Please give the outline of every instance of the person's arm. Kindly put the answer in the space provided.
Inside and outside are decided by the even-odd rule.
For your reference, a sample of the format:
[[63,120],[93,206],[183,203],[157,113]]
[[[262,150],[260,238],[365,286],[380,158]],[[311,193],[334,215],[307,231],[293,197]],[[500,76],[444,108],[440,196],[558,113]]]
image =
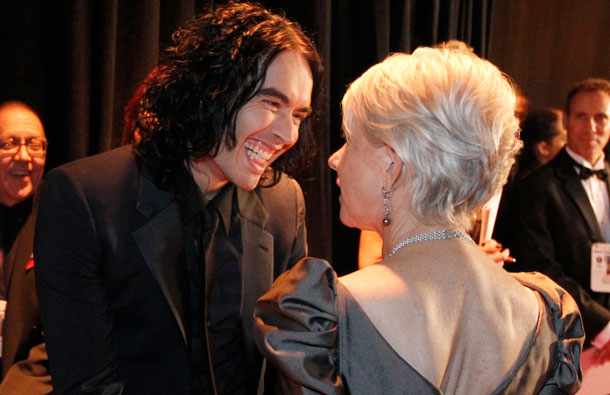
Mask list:
[[603,330],[597,334],[591,342],[595,349],[592,359],[593,363],[602,364],[610,361],[610,321]]
[[277,393],[296,394],[340,394],[344,392],[342,380],[339,375],[337,346],[338,342],[338,318],[335,307],[336,285],[336,275],[329,264],[322,260],[307,258],[297,263],[294,268],[281,274],[271,288],[256,304],[254,316],[254,336],[257,346],[265,358],[279,371]]
[[100,274],[105,252],[100,246],[99,224],[94,221],[91,206],[78,178],[68,169],[57,169],[49,173],[43,186],[35,236],[36,278],[51,374],[55,393],[93,393],[118,394],[123,392],[123,384],[116,382],[115,374],[117,359],[112,342],[112,318],[108,310],[108,297]]
[[41,343],[33,347],[30,351],[27,359],[19,361],[11,366],[0,384],[0,394],[7,395],[19,395],[23,394],[36,395],[52,394],[53,390],[48,369],[48,363],[45,344]]

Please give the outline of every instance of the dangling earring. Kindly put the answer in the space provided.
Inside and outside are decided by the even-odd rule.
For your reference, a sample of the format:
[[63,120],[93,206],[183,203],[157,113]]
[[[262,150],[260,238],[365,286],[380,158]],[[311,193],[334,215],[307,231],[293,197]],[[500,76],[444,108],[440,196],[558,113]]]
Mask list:
[[385,187],[382,187],[383,199],[383,209],[384,213],[383,224],[385,226],[387,226],[391,224],[391,219],[389,215],[390,213],[390,200],[392,197],[394,191],[391,189],[390,191],[386,191]]

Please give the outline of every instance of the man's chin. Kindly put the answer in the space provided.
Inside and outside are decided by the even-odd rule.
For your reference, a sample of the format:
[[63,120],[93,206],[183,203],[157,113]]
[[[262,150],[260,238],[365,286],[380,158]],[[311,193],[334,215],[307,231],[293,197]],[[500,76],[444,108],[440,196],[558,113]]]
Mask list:
[[233,182],[237,187],[243,190],[248,191],[254,190],[259,184],[261,177],[259,176],[260,177],[253,178],[246,180],[242,180],[235,182]]
[[31,191],[29,192],[24,192],[17,194],[5,197],[1,199],[0,200],[0,204],[4,205],[6,207],[11,207],[17,204],[22,202],[31,196]]

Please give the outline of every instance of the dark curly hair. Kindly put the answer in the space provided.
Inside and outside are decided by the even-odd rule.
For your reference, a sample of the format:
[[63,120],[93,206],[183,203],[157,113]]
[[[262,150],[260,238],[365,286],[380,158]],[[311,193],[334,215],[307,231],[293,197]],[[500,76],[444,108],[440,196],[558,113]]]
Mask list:
[[[159,188],[180,194],[190,177],[185,164],[190,159],[217,155],[221,143],[232,149],[236,145],[235,126],[237,112],[261,89],[268,68],[276,55],[285,50],[295,50],[302,54],[310,66],[313,78],[312,107],[317,107],[323,69],[320,57],[315,47],[297,23],[288,20],[285,16],[272,13],[259,5],[231,2],[194,17],[184,27],[177,30],[172,36],[174,44],[161,54],[157,73],[152,76],[140,101],[137,123],[141,141],[134,146],[143,168]],[[313,155],[312,117],[308,117],[301,125],[298,142],[291,149],[274,162],[271,176],[264,177],[268,184],[276,184],[282,172],[291,174]]]

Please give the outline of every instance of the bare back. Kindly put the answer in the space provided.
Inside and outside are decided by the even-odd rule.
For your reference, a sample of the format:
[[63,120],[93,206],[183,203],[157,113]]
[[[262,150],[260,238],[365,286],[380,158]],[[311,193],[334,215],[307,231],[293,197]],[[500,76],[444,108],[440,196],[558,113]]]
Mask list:
[[489,393],[498,387],[517,362],[533,336],[539,316],[539,304],[536,295],[491,261],[472,243],[461,240],[424,242],[411,245],[387,260],[339,279],[350,292],[391,347],[417,371],[447,393]]

